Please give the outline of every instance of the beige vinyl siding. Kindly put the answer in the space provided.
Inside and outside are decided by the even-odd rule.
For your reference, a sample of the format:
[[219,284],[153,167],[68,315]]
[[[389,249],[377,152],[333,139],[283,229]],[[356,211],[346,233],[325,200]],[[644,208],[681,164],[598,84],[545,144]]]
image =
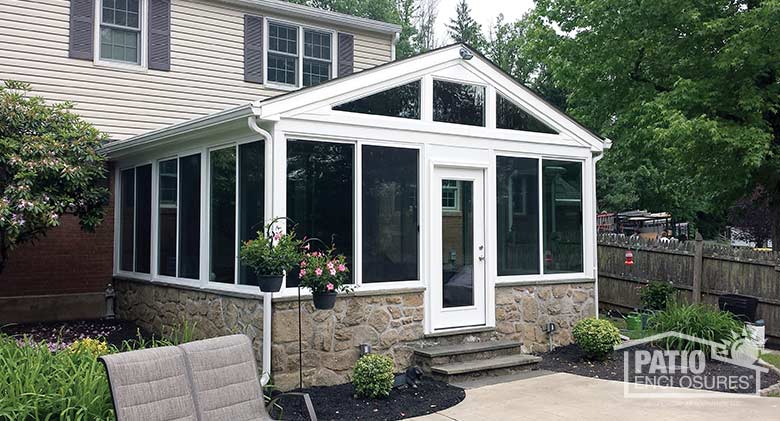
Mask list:
[[[34,93],[53,101],[72,101],[77,112],[113,139],[118,140],[179,122],[220,111],[238,105],[286,92],[243,81],[243,14],[273,16],[262,11],[245,9],[211,1],[172,0],[171,15],[171,71],[165,72],[152,70],[132,71],[96,65],[90,61],[68,58],[69,0],[25,0],[0,3],[0,79],[14,79],[31,83]],[[355,70],[363,70],[390,61],[392,36],[383,34],[370,34],[343,28],[334,29],[355,34]],[[277,18],[313,25],[317,24],[283,16]]]

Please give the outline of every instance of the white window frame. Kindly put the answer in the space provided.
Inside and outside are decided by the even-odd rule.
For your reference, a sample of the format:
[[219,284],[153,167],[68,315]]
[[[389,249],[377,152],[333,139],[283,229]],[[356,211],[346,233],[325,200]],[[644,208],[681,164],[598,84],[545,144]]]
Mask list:
[[454,206],[445,206],[442,202],[441,206],[443,211],[450,212],[460,212],[460,203],[461,185],[457,183],[458,180],[446,180],[449,181],[455,181],[456,183],[455,186],[442,186],[442,190],[445,190],[453,192]]
[[[137,277],[144,279],[150,279],[152,275],[152,264],[151,260],[153,254],[151,248],[154,242],[153,238],[150,238],[150,273],[136,272],[137,248],[136,228],[138,212],[137,199],[137,169],[149,165],[151,166],[151,176],[154,177],[154,163],[151,161],[141,161],[132,165],[124,166],[117,168],[115,184],[115,198],[114,202],[115,210],[115,246],[117,250],[115,259],[116,273],[121,275]],[[128,170],[133,170],[133,182],[134,186],[133,193],[134,202],[133,211],[133,254],[132,261],[133,271],[121,270],[121,252],[122,240],[121,236],[122,228],[121,224],[122,196],[122,173]],[[153,216],[155,208],[153,200],[150,210]],[[155,184],[153,178],[150,185],[150,189],[154,190]],[[153,190],[151,195],[154,196]]]
[[[266,17],[264,20],[263,76],[263,83],[266,87],[282,90],[296,90],[303,87],[303,72],[305,33],[306,30],[331,34],[331,43],[331,79],[335,78],[336,72],[338,68],[338,53],[337,49],[338,45],[337,38],[338,34],[335,30],[277,18],[270,18]],[[296,80],[295,85],[281,83],[268,80],[268,73],[269,37],[270,33],[269,28],[269,24],[275,24],[296,27],[298,31]],[[321,61],[326,61],[319,59],[315,59]]]
[[95,0],[95,17],[93,35],[93,61],[96,66],[110,67],[115,69],[139,72],[146,72],[148,68],[148,4],[149,0],[139,0],[139,25],[140,29],[139,40],[139,45],[140,63],[134,63],[103,59],[100,55],[101,47],[102,5],[104,0]]

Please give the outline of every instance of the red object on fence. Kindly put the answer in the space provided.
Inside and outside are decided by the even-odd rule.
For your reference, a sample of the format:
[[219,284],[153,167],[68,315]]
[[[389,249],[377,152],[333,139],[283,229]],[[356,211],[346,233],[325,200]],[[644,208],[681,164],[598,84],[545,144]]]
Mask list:
[[634,256],[632,251],[631,250],[627,250],[625,254],[625,265],[626,265],[630,266],[634,264]]
[[549,263],[548,264],[553,262],[553,258],[552,253],[550,250],[546,250],[544,255],[544,259],[545,263]]

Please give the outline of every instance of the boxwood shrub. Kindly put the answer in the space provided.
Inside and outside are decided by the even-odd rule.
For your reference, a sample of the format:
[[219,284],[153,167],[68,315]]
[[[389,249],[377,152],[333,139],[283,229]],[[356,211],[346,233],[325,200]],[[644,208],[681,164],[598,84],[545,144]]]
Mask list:
[[596,359],[604,359],[613,352],[614,346],[621,342],[620,333],[618,329],[609,321],[605,319],[587,318],[576,323],[572,331],[575,342],[586,354],[589,358]]
[[392,388],[394,381],[394,364],[391,358],[377,354],[366,354],[358,360],[353,370],[352,382],[357,394],[362,397],[375,398],[383,398],[388,396]]

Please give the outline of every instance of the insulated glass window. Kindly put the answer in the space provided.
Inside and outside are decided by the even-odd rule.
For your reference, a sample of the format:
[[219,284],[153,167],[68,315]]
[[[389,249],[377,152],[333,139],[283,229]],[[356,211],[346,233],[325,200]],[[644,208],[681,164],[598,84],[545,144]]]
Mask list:
[[362,260],[363,283],[415,280],[419,279],[418,270],[418,250],[419,244],[418,221],[418,150],[373,146],[363,146],[362,151]]
[[458,83],[439,80],[433,80],[433,117],[434,121],[460,124],[476,126],[485,126],[485,87],[476,85]]
[[136,208],[135,213],[136,217],[135,226],[135,272],[150,274],[151,247],[151,224],[152,202],[151,198],[152,188],[151,184],[152,180],[151,165],[147,165],[136,168],[136,181],[135,202]]
[[367,114],[406,118],[413,119],[420,119],[420,97],[421,81],[416,81],[411,83],[403,85],[393,88],[333,107],[334,110]]
[[498,258],[498,276],[534,274],[539,274],[539,217],[538,194],[538,159],[506,157],[499,156],[496,160]]
[[267,79],[271,82],[293,85],[297,85],[297,78],[296,80],[298,57],[298,27],[269,22],[268,29]]
[[134,246],[135,202],[135,170],[132,168],[121,172],[120,188],[121,192],[120,225],[120,269],[124,271],[133,271]]
[[159,162],[159,181],[158,234],[158,274],[168,276],[176,276],[176,260],[178,204],[178,161],[176,159]]
[[[240,144],[238,150],[238,157],[239,165],[238,169],[239,213],[239,229],[240,243],[256,237],[258,231],[263,230],[264,210],[264,141]],[[256,276],[252,269],[242,265],[239,269],[239,283],[246,284],[253,284]]]
[[138,64],[140,64],[140,36],[141,32],[140,19],[140,0],[99,0],[102,1],[100,31],[100,59]]
[[200,176],[200,154],[179,158],[179,198],[180,202],[179,211],[179,232],[178,277],[195,279],[199,278],[200,228],[200,193],[201,189]]
[[544,273],[562,273],[583,272],[583,218],[582,195],[582,164],[578,162],[544,160],[542,164],[543,168],[543,221]]
[[329,33],[310,30],[304,30],[304,49],[303,72],[303,86],[313,86],[330,79],[331,75],[331,34]]
[[236,248],[237,248],[235,224],[236,202],[236,147],[229,147],[210,152],[210,281],[231,284],[235,282]]
[[500,94],[496,94],[496,127],[502,129],[506,129],[528,131],[553,134],[558,134],[556,131],[532,116],[514,103]]
[[[295,231],[301,237],[318,238],[329,246],[333,243],[337,252],[345,255],[352,270],[353,254],[353,232],[354,144],[290,140],[287,144],[287,216],[296,224]],[[294,288],[297,284],[297,270],[287,276],[287,285]],[[316,247],[323,247],[315,242]],[[292,227],[292,221],[287,227]]]

